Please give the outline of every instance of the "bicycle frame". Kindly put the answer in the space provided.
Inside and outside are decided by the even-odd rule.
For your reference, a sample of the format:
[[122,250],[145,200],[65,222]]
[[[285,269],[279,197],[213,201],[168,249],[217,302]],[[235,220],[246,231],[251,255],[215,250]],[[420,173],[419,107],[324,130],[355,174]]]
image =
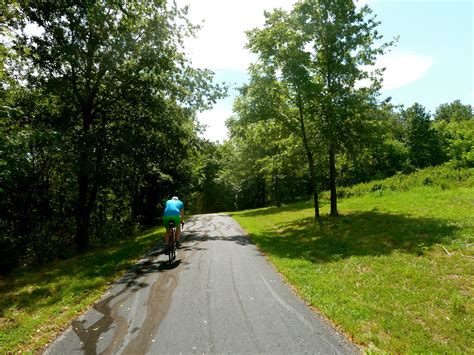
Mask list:
[[173,221],[170,221],[169,225],[171,230],[168,240],[169,261],[170,265],[173,262],[176,257],[176,227]]

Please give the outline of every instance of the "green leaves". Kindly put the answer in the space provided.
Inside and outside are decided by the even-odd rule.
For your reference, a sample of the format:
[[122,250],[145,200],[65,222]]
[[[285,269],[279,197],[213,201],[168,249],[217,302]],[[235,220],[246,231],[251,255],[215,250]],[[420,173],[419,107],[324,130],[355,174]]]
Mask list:
[[474,116],[473,109],[471,105],[463,105],[460,100],[456,100],[451,103],[447,104],[443,104],[438,107],[434,116],[435,121],[456,122],[473,120]]
[[408,125],[407,136],[407,143],[410,149],[410,158],[414,165],[415,166],[421,168],[437,165],[443,161],[440,139],[436,131],[433,130],[431,126],[430,116],[420,104],[416,103],[401,113]]
[[474,167],[474,120],[465,120],[459,121],[453,120],[449,122],[442,120],[434,124],[434,129],[441,139],[443,143],[443,147],[449,160],[453,161],[454,164],[461,167]]

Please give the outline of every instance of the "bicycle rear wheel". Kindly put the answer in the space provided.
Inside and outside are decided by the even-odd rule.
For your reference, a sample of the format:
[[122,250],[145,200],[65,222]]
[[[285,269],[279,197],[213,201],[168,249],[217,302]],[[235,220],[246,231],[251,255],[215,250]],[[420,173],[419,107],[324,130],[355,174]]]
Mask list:
[[171,264],[176,257],[176,251],[175,232],[175,228],[172,228],[171,233],[169,240],[168,251],[169,249],[169,263]]
[[176,258],[176,243],[173,243],[172,254],[172,260],[174,261]]

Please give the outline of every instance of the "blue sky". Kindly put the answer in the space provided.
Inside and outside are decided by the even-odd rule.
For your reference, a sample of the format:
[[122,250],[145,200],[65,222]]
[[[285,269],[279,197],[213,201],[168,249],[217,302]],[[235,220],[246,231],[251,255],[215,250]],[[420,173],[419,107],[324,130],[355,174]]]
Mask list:
[[400,36],[397,46],[393,49],[392,53],[412,53],[431,60],[431,64],[420,78],[406,85],[390,90],[385,90],[381,93],[392,97],[393,103],[408,105],[419,102],[432,112],[441,104],[459,99],[466,104],[472,104],[474,100],[473,42],[474,38],[473,33],[474,3],[470,1],[413,1],[397,2],[379,1],[370,5],[381,21],[380,30],[386,37]]
[[[379,61],[379,65],[386,67],[384,86],[381,93],[383,98],[390,96],[393,103],[407,107],[417,101],[433,113],[438,105],[459,99],[465,104],[474,104],[474,24],[474,0],[363,0],[358,3],[367,3],[372,9],[381,23],[379,30],[387,41],[398,35],[399,40],[395,47]],[[235,87],[243,84],[247,79],[246,69],[254,57],[243,48],[246,42],[244,31],[257,26],[261,27],[264,23],[263,10],[270,10],[276,7],[290,9],[295,0],[201,0],[193,2],[189,0],[178,0],[179,5],[190,4],[189,15],[192,22],[197,23],[204,21],[197,38],[186,42],[186,48],[195,66],[208,68],[214,71],[218,82],[224,81]],[[218,102],[212,110],[200,114],[198,118],[207,128],[203,136],[214,141],[223,141],[226,137],[225,121],[232,113],[232,105],[237,90],[231,90],[229,97]]]

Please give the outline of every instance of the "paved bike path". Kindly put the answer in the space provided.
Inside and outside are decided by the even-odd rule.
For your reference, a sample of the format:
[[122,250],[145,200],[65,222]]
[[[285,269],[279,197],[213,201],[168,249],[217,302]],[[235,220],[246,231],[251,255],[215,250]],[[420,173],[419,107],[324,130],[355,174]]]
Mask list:
[[46,350],[46,354],[102,353],[107,354],[168,354],[237,353],[241,354],[350,353],[358,353],[359,349],[348,341],[319,316],[310,310],[284,283],[255,246],[251,244],[238,224],[228,215],[213,214],[195,216],[186,223],[183,233],[184,240],[175,263],[170,267],[160,249],[152,251],[137,266],[114,285],[95,306],[73,322],[72,326]]

